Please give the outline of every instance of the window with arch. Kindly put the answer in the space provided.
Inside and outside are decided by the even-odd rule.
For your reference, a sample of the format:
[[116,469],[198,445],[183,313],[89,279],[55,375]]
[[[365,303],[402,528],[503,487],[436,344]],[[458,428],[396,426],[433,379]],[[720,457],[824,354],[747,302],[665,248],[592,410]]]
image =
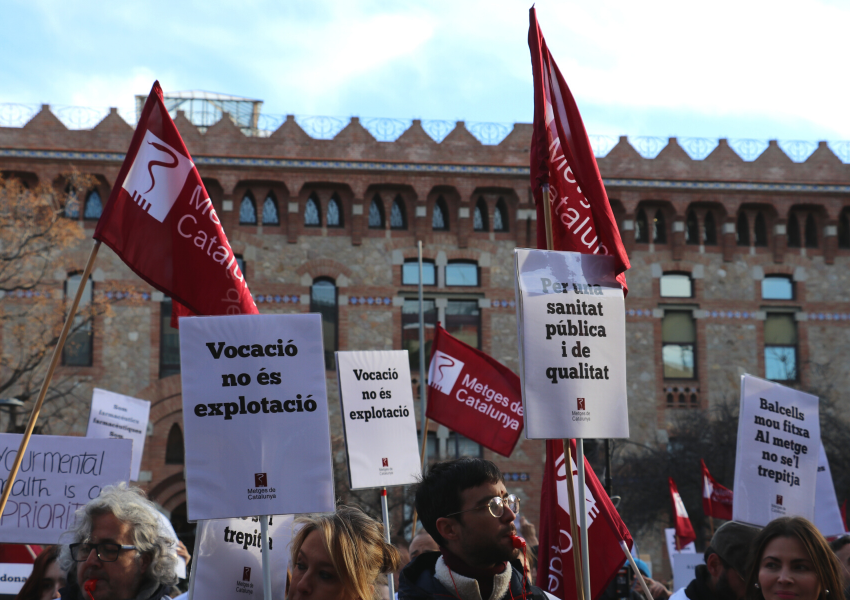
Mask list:
[[80,204],[76,189],[69,184],[65,189],[65,194],[64,217],[71,219],[79,219],[80,213]]
[[448,263],[445,268],[445,274],[446,278],[445,283],[446,286],[479,286],[479,268],[477,262],[473,261],[457,260],[453,260]]
[[473,231],[488,231],[488,214],[486,202],[483,198],[479,198],[474,209],[473,218]]
[[393,229],[403,230],[407,228],[406,212],[403,198],[398,194],[392,203],[390,219],[390,228]]
[[707,246],[712,245],[717,245],[717,228],[713,212],[711,211],[707,211],[704,218],[704,225],[703,223],[704,230],[703,243]]
[[178,424],[174,423],[170,428],[167,439],[165,459],[165,464],[180,465],[184,464],[184,444],[182,430]]
[[371,201],[368,218],[368,227],[372,229],[382,229],[385,227],[383,202],[379,194],[375,194]]
[[797,248],[801,247],[801,237],[799,223],[797,216],[793,213],[791,213],[788,218],[786,227],[787,235],[787,246],[793,248]]
[[837,235],[838,239],[838,247],[844,249],[850,248],[850,218],[846,209],[841,212],[839,219]]
[[318,198],[314,195],[311,195],[306,202],[304,216],[304,224],[308,227],[317,227],[321,226],[321,216]]
[[439,196],[434,205],[432,217],[432,230],[443,231],[448,230],[448,212],[445,200],[442,196]]
[[647,217],[644,210],[640,209],[636,215],[635,224],[635,242],[640,243],[649,243],[649,230]]
[[693,297],[693,283],[690,274],[673,272],[663,274],[660,280],[660,296],[668,298],[689,298]]
[[686,244],[693,245],[697,245],[700,243],[699,228],[698,220],[696,214],[693,210],[689,210],[686,217],[685,238]]
[[749,226],[748,219],[745,213],[742,210],[739,214],[736,224],[736,238],[738,246],[749,246],[750,244]]
[[171,298],[165,298],[160,305],[160,343],[159,376],[162,378],[181,373],[180,362],[179,331],[171,326],[172,310],[173,305]]
[[322,322],[322,330],[326,370],[335,370],[335,362],[334,353],[338,348],[338,317],[337,288],[333,279],[322,277],[314,280],[311,290],[310,301],[310,312],[320,313]]
[[[63,351],[63,364],[67,366],[93,366],[93,330],[91,316],[87,315],[93,298],[93,284],[90,277],[85,283],[72,329],[68,335]],[[74,300],[82,281],[82,275],[78,273],[69,275],[65,282],[65,299],[68,306]]]
[[768,238],[766,220],[762,212],[758,212],[755,218],[753,232],[754,242],[754,246],[764,247],[768,245]]
[[653,243],[663,244],[666,243],[666,220],[663,212],[660,209],[656,211],[653,221]]
[[263,203],[262,220],[263,225],[280,225],[280,219],[278,205],[277,201],[273,193],[270,193],[265,199]]
[[338,196],[334,193],[328,203],[326,219],[326,223],[328,227],[334,227],[338,228],[343,227],[343,216],[341,202]]
[[508,232],[508,224],[507,211],[504,199],[500,197],[496,204],[493,217],[493,232]]
[[806,248],[818,248],[818,241],[817,228],[814,214],[810,212],[807,216],[805,224],[804,236],[804,240]]
[[248,191],[243,197],[240,204],[239,217],[239,221],[240,225],[257,225],[257,213],[254,198]]
[[92,190],[87,196],[84,207],[84,219],[89,220],[98,220],[103,212],[103,205],[101,197],[97,190]]
[[[402,285],[419,285],[419,264],[418,259],[412,259],[406,259],[402,267]],[[436,266],[434,261],[429,259],[423,259],[422,270],[422,282],[423,286],[432,286],[436,285]]]
[[768,275],[762,281],[761,287],[762,293],[762,299],[769,300],[794,300],[794,286],[792,278],[786,275]]

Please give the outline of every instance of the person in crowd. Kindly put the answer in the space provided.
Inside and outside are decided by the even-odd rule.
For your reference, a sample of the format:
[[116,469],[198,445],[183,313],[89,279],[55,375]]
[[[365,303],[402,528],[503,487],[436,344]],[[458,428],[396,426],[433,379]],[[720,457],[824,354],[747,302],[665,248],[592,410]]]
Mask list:
[[176,555],[172,547],[176,542],[165,534],[155,508],[140,489],[121,484],[104,487],[99,496],[77,511],[72,528],[64,535],[70,538],[70,543],[62,546],[59,557],[59,566],[68,573],[68,584],[62,591],[62,600],[159,600],[167,596],[177,580],[175,571]]
[[830,547],[835,554],[843,568],[842,572],[844,585],[844,593],[846,598],[850,599],[850,535],[844,535],[830,542]]
[[297,518],[294,525],[300,528],[293,538],[291,545],[291,560],[292,576],[287,600],[376,600],[381,597],[382,587],[386,585],[386,574],[398,570],[400,563],[399,552],[384,540],[383,526],[357,508],[340,505],[334,513]]
[[746,582],[747,600],[841,600],[843,587],[842,567],[829,545],[812,523],[802,517],[783,517],[770,522],[755,539],[751,548],[749,572]]
[[58,546],[46,546],[36,558],[33,564],[33,570],[16,597],[16,600],[50,600],[60,598],[59,590],[67,585],[65,573],[60,569],[57,559],[59,550]]
[[507,493],[503,476],[494,463],[478,458],[461,458],[433,465],[415,488],[415,505],[423,527],[439,546],[439,552],[422,552],[402,572],[398,600],[422,600],[434,598],[458,598],[462,600],[529,598],[543,600],[551,596],[532,584],[520,561],[514,520],[519,509],[519,499]]
[[[676,591],[669,600],[742,600],[747,594],[744,576],[746,572],[747,560],[751,545],[759,532],[758,528],[735,521],[728,521],[717,529],[704,553],[705,564],[696,567],[695,578],[686,587]],[[663,591],[650,587],[650,591],[656,598],[665,597]],[[659,591],[659,597],[654,595]]]
[[410,562],[409,545],[403,537],[398,537],[393,542],[393,544],[399,552],[399,569],[393,572],[394,589],[398,590],[400,571],[401,568]]
[[409,553],[411,561],[424,552],[428,552],[439,551],[439,547],[429,533],[424,529],[419,529],[409,545]]

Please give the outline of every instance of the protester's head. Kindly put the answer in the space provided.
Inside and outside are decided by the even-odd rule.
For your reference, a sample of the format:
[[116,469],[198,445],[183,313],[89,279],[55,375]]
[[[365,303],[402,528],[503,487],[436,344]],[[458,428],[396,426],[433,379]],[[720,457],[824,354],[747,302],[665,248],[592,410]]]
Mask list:
[[60,566],[67,571],[76,568],[76,585],[82,588],[87,580],[97,580],[91,595],[96,600],[122,600],[139,597],[142,592],[152,592],[162,585],[173,585],[178,581],[175,571],[176,557],[171,547],[175,542],[162,528],[155,506],[147,500],[140,489],[121,485],[104,487],[99,496],[77,511],[73,527],[64,535],[70,538],[69,544],[62,547],[59,560]]
[[294,524],[302,526],[293,538],[291,546],[292,579],[289,590],[288,600],[300,600],[306,598],[313,600],[374,600],[380,596],[380,585],[387,581],[383,575],[397,570],[401,564],[398,551],[384,540],[383,526],[355,507],[339,506],[334,513],[297,518]]
[[516,532],[514,522],[518,508],[514,496],[509,498],[501,472],[492,462],[475,458],[463,458],[433,465],[417,486],[415,497],[416,509],[424,527],[437,543],[473,566],[490,566],[517,556],[519,551],[513,547],[511,538]]
[[830,542],[830,546],[843,568],[842,575],[843,573],[845,589],[850,585],[850,535],[844,535]]
[[745,577],[747,573],[746,567],[750,549],[753,541],[759,533],[759,528],[735,521],[729,521],[718,528],[704,554],[705,563],[710,577],[707,585],[716,596],[725,600],[738,600],[744,598],[746,594]]
[[412,560],[421,554],[426,552],[439,551],[439,547],[430,534],[423,528],[418,531],[411,542],[409,546],[410,559]]
[[747,595],[750,600],[786,600],[793,596],[795,600],[840,600],[843,590],[841,568],[838,560],[826,541],[811,522],[799,517],[784,517],[773,521],[764,528],[754,541],[750,556],[751,560],[747,580]]
[[35,559],[32,572],[16,597],[16,600],[49,600],[60,598],[59,590],[66,585],[66,574],[60,569],[57,559],[59,550],[58,546],[46,546]]

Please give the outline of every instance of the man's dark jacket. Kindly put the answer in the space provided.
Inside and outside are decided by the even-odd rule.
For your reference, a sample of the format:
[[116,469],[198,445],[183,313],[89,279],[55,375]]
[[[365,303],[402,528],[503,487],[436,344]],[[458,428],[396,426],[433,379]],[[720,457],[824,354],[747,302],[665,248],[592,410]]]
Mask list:
[[[435,566],[437,561],[441,556],[440,552],[428,552],[420,555],[402,570],[400,577],[398,600],[418,600],[450,598],[457,598],[456,594],[447,590],[435,577]],[[539,588],[532,586],[530,581],[526,581],[523,587],[523,570],[522,563],[517,560],[511,560],[512,569],[509,593],[505,594],[504,598],[524,599],[547,600],[545,593]],[[522,592],[524,587],[527,596]]]
[[695,572],[695,577],[685,589],[686,596],[691,600],[727,600],[726,597],[719,594],[709,589],[708,584],[710,580],[710,575],[705,565],[697,565]]

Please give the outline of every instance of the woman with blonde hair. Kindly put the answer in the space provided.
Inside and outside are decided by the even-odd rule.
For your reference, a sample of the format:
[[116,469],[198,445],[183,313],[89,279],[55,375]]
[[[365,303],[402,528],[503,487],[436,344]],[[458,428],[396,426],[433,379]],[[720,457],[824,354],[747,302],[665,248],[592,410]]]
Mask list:
[[334,513],[297,518],[294,526],[301,526],[291,542],[291,564],[292,576],[287,600],[377,600],[380,596],[379,585],[387,583],[385,574],[398,570],[400,563],[399,552],[384,540],[383,526],[357,508],[340,505]]

